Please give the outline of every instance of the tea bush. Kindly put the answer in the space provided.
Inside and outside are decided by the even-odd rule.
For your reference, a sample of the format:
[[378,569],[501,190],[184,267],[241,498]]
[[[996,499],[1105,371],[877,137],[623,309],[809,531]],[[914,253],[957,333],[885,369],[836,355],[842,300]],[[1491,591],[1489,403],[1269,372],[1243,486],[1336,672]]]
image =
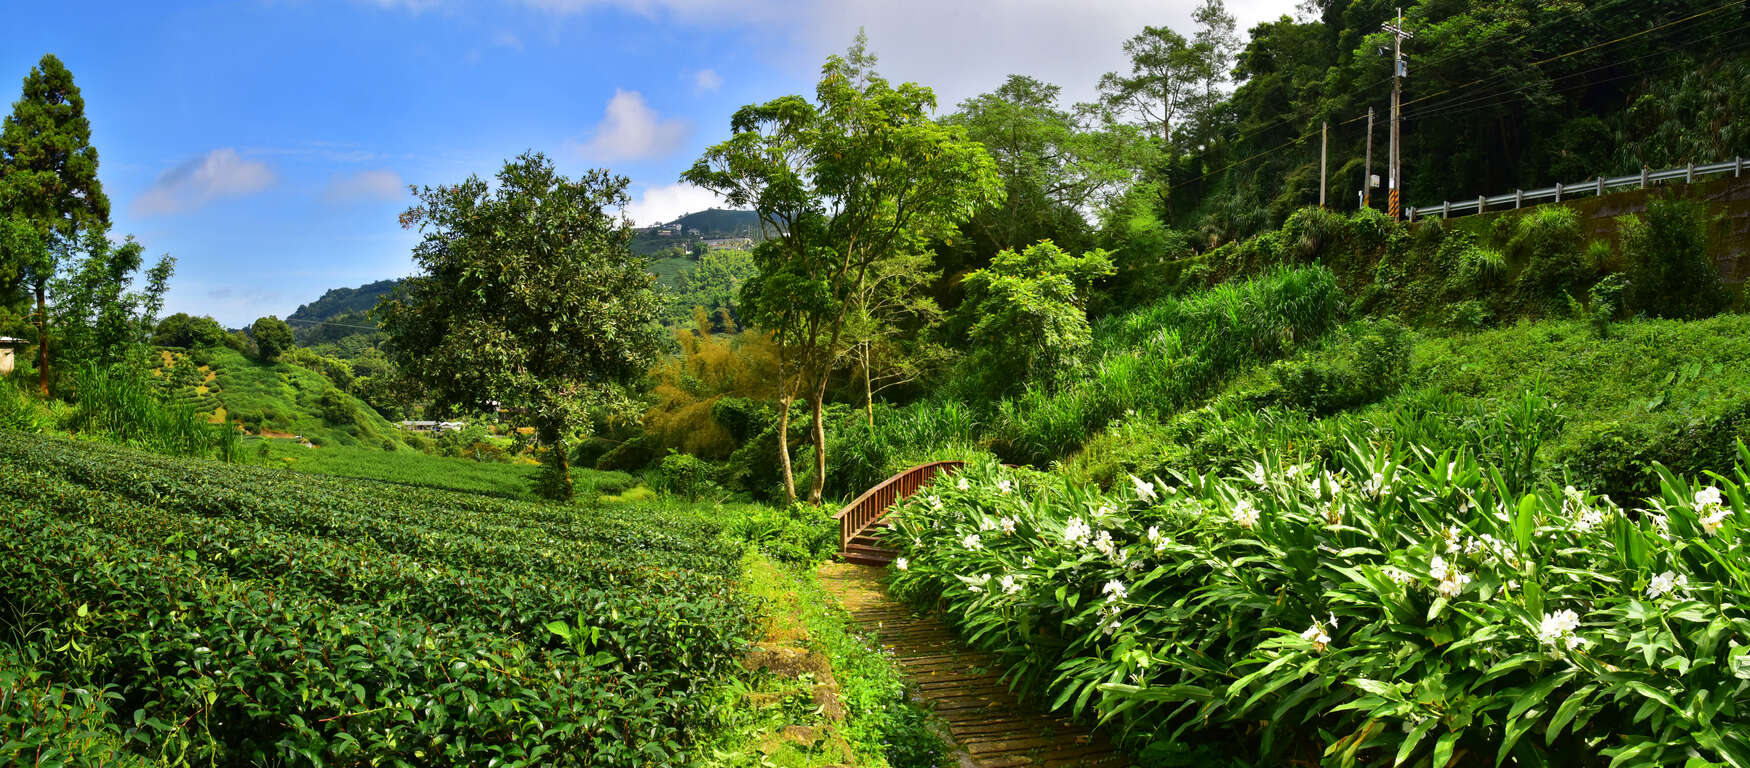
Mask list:
[[1329,461],[1297,462],[1266,456],[1241,472],[1174,475],[1165,481],[1132,479],[1110,492],[983,464],[906,502],[888,536],[902,554],[892,578],[897,592],[934,596],[971,644],[999,654],[1013,683],[1070,712],[1112,723],[1159,757],[1199,763],[1385,765],[1470,763],[1569,764],[1575,755],[1597,755],[1615,765],[1750,764],[1750,737],[1741,726],[1750,708],[1750,614],[1744,603],[1750,580],[1740,564],[1750,547],[1743,523],[1750,452],[1742,451],[1733,475],[1692,480],[1663,472],[1660,493],[1631,508],[1573,488],[1516,479],[1462,449],[1435,452],[1412,442],[1371,442],[1354,435]]
[[746,608],[732,589],[742,547],[723,538],[721,527],[691,514],[536,505],[418,488],[202,463],[28,436],[0,437],[0,625],[55,685],[124,693],[113,705],[127,750],[146,757],[206,763],[317,762],[346,765],[386,761],[420,765],[537,764],[638,765],[686,764],[695,731],[710,721],[697,692],[727,672],[750,628]]

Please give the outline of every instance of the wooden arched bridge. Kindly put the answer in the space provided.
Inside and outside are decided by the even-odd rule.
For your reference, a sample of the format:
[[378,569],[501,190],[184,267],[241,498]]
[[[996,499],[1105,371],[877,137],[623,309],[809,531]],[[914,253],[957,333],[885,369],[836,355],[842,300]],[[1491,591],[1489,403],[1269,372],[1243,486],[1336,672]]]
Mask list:
[[898,473],[865,492],[835,515],[840,528],[839,557],[846,562],[867,565],[885,565],[893,561],[896,553],[879,545],[875,534],[887,525],[886,514],[894,506],[913,495],[937,476],[956,473],[964,467],[964,461],[940,461],[918,465]]
[[933,480],[962,470],[963,461],[943,461],[919,465],[896,474],[858,497],[836,515],[840,528],[840,561],[821,566],[821,581],[853,618],[890,650],[925,701],[941,719],[959,751],[959,765],[972,768],[1068,768],[1075,766],[1122,768],[1134,762],[1086,726],[1020,701],[1001,679],[1001,661],[992,654],[967,650],[940,616],[917,612],[891,599],[885,592],[879,567],[891,563],[897,553],[881,546],[875,534],[887,525],[886,515],[896,504],[913,495]]

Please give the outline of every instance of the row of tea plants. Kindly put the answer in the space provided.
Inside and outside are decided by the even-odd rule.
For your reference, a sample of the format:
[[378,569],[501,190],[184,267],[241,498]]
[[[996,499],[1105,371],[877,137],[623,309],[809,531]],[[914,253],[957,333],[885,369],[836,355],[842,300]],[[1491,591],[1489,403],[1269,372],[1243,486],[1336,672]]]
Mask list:
[[1357,437],[1325,461],[1299,464],[1269,456],[1231,473],[1122,480],[1113,492],[987,463],[936,483],[904,504],[887,536],[901,554],[891,575],[895,593],[940,605],[973,645],[1000,653],[1012,685],[1044,696],[1049,703],[1118,727],[1158,764],[1513,765],[1750,765],[1750,608],[1750,563],[1743,519],[1750,451],[1730,474],[1687,479],[1663,472],[1661,496],[1626,505],[1581,490],[1513,478],[1462,450],[1441,451]]
[[657,765],[686,763],[711,716],[700,693],[724,678],[752,628],[744,600],[732,591],[743,549],[698,516],[644,509],[580,509],[147,455],[93,444],[0,433],[0,648],[19,670],[4,678],[0,722],[34,723],[21,737],[8,734],[0,761],[33,761],[68,744],[109,744],[153,760],[193,764],[451,765]]

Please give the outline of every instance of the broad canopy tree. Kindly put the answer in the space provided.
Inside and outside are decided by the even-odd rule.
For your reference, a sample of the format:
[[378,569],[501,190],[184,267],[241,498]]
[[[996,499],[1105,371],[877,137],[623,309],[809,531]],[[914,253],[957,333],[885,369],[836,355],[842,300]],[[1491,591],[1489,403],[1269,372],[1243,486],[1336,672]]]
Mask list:
[[48,394],[48,312],[46,298],[60,261],[81,245],[81,233],[107,230],[110,204],[97,177],[98,157],[90,142],[91,133],[81,94],[68,70],[56,56],[46,54],[24,79],[22,95],[0,127],[0,297],[11,300],[20,286],[34,293],[38,334],[39,372],[43,394]]
[[753,249],[759,273],[742,287],[742,312],[751,323],[773,333],[780,351],[779,450],[787,498],[797,496],[787,442],[790,407],[797,397],[805,398],[811,411],[814,470],[808,501],[819,504],[823,496],[826,456],[823,402],[831,372],[842,357],[847,319],[853,315],[860,290],[882,261],[922,250],[931,239],[951,236],[957,225],[1000,198],[1002,186],[990,156],[959,127],[940,124],[929,116],[937,104],[932,90],[911,82],[894,86],[873,72],[874,61],[861,34],[846,55],[828,58],[812,101],[796,94],[739,109],[731,119],[732,137],[710,148],[681,178],[722,195],[731,205],[756,210],[767,238]]
[[662,307],[644,260],[629,250],[630,226],[618,212],[626,203],[626,179],[595,169],[574,180],[560,176],[546,156],[528,152],[505,164],[493,183],[474,175],[460,184],[415,190],[418,203],[401,215],[402,226],[424,233],[413,254],[422,274],[409,279],[404,292],[386,296],[379,306],[390,359],[424,388],[441,411],[489,410],[495,405],[525,410],[548,454],[538,491],[561,501],[571,496],[567,442],[591,407],[620,403],[619,386],[646,373],[662,337],[656,322]]

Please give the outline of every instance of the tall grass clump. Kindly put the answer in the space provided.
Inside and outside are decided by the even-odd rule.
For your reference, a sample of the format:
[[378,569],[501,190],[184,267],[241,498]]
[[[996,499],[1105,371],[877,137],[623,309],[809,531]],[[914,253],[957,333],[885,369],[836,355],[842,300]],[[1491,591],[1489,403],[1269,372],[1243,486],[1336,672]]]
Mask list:
[[0,430],[28,432],[42,431],[44,425],[40,410],[36,406],[29,395],[9,379],[0,378]]
[[829,465],[826,485],[829,493],[847,497],[853,496],[906,468],[930,461],[963,460],[989,455],[980,445],[981,423],[977,413],[964,403],[949,399],[931,399],[900,408],[878,403],[873,407],[874,425],[870,426],[861,411],[847,414],[829,434]]
[[1337,325],[1343,310],[1342,293],[1332,272],[1320,266],[1281,269],[1252,281],[1223,284],[1191,296],[1169,299],[1125,315],[1106,319],[1096,329],[1092,361],[1057,387],[1032,385],[1021,395],[998,404],[993,445],[998,453],[1011,460],[1041,462],[1064,456],[1114,419],[1130,411],[1161,415],[1178,411],[1238,368],[1278,359],[1325,336]]
[[74,373],[75,405],[68,426],[74,430],[104,437],[113,441],[158,453],[199,457],[214,456],[229,461],[239,456],[237,438],[230,424],[214,425],[206,420],[191,406],[166,402],[151,381],[139,372],[123,367],[102,367],[89,364]]

